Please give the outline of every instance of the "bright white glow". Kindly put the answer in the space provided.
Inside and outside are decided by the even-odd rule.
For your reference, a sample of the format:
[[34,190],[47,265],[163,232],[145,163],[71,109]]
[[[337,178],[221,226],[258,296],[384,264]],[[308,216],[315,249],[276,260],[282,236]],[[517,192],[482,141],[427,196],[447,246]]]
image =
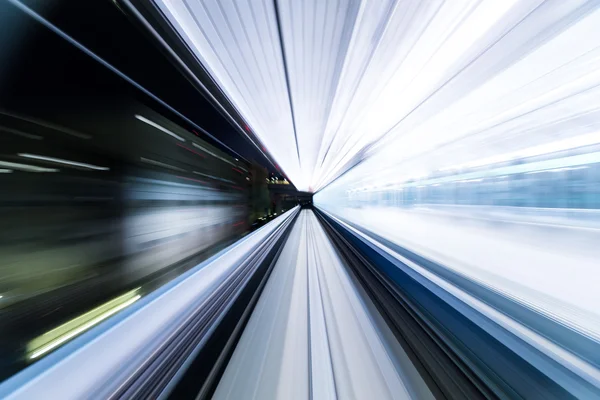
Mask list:
[[135,118],[159,130],[175,138],[180,141],[184,142],[185,140],[184,138],[167,129],[160,125],[140,115],[135,114]]
[[17,170],[25,171],[30,172],[58,172],[59,170],[58,169],[41,167],[27,164],[16,163],[10,162],[0,161],[0,166],[7,167]]
[[278,37],[275,15],[274,2],[185,2],[181,0],[169,1],[158,0],[157,5],[173,24],[190,48],[207,69],[246,121],[249,128],[266,145],[276,161],[288,176],[300,178],[301,174],[295,143],[294,131],[281,49]]
[[181,0],[154,0],[284,171],[299,190],[315,191],[324,188],[348,168],[362,160],[358,168],[342,180],[360,182],[376,179],[378,185],[419,178],[422,173],[478,166],[598,143],[597,130],[600,88],[600,48],[591,38],[600,35],[600,11],[592,7],[581,9],[581,2],[546,2],[539,0],[390,1],[378,2],[278,1],[278,16],[272,2],[189,2]]
[[440,171],[458,170],[466,168],[471,168],[494,164],[522,158],[538,156],[592,145],[600,144],[600,132],[595,132],[590,134],[574,137],[529,148],[495,156],[463,164],[440,168]]
[[8,169],[0,169],[0,173],[12,173],[13,171],[14,170]]
[[37,155],[33,154],[25,153],[19,153],[18,155],[25,158],[33,159],[55,163],[73,166],[95,170],[99,170],[104,171],[108,170],[111,168],[90,164],[67,160],[51,157]]

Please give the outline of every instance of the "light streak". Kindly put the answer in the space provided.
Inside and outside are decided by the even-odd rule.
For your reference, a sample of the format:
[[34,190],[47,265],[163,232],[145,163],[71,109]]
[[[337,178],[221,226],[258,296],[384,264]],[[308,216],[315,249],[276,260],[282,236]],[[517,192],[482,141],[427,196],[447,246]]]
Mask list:
[[164,127],[140,115],[136,114],[135,118],[171,136],[180,141],[184,142],[185,140],[184,138],[178,135]]
[[187,172],[187,171],[181,168],[164,163],[154,160],[142,157],[139,158],[142,162],[157,166],[159,166],[174,170],[185,172]]
[[57,172],[60,170],[53,168],[48,168],[31,165],[27,164],[17,163],[12,162],[0,161],[0,166],[4,167],[8,167],[16,170],[20,170],[30,172]]
[[52,157],[38,155],[26,153],[19,153],[18,155],[22,157],[32,159],[44,161],[83,168],[102,171],[110,170],[110,168],[108,167],[99,166],[91,164],[74,161],[68,160]]
[[138,288],[118,297],[102,305],[67,322],[31,341],[28,346],[29,358],[34,359],[39,357],[53,350],[73,338],[77,336],[111,316],[129,306],[141,298],[141,295],[137,294]]

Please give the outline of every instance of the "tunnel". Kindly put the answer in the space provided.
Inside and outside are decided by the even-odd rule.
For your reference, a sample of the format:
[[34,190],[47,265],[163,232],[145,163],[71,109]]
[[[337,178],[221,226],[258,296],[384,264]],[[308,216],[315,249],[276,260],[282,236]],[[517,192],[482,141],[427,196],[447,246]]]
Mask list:
[[0,371],[0,399],[223,399],[238,400],[533,399],[600,399],[600,1],[589,0],[0,0]]

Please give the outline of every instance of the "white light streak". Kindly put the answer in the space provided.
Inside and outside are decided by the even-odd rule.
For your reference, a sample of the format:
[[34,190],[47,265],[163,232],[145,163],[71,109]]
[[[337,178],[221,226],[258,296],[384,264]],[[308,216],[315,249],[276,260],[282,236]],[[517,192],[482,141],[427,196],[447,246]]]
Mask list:
[[[521,157],[529,157],[598,143],[598,136],[593,132],[600,106],[596,100],[600,92],[600,49],[587,38],[599,35],[600,11],[592,7],[580,11],[579,2],[505,1],[389,2],[387,6],[374,2],[277,1],[278,14],[271,3],[235,1],[224,7],[211,2],[185,2],[181,0],[154,0],[284,171],[299,190],[318,190],[326,186],[358,158],[377,160],[362,163],[358,171],[343,179],[362,179],[386,169],[392,172],[380,180],[394,182],[399,170],[445,171],[482,166]],[[461,143],[461,149],[436,158],[426,156],[453,143]],[[406,170],[398,167],[409,160],[417,164]],[[478,155],[475,161],[463,162]]]
[[[197,148],[208,154],[229,164],[246,172],[248,172],[248,170],[238,165],[237,165],[213,152],[206,148],[192,141],[192,145]],[[238,161],[238,159],[235,160]]]
[[438,170],[443,171],[457,170],[469,168],[473,168],[510,161],[512,160],[538,156],[574,149],[581,147],[600,144],[600,132],[595,132],[590,134],[574,137],[558,141],[551,142],[517,151],[499,155],[467,163],[441,168]]
[[183,172],[187,172],[187,171],[181,168],[168,164],[160,162],[155,160],[149,159],[143,157],[139,157],[142,162],[157,166],[163,167],[174,170]]
[[30,355],[30,359],[34,359],[52,350],[76,336],[82,333],[125,308],[129,306],[141,298],[141,295],[137,295],[125,302],[105,312],[97,317],[61,336],[55,340],[44,346]]
[[14,170],[8,169],[0,169],[0,173],[12,173],[13,171]]
[[95,170],[101,171],[105,171],[110,170],[110,168],[91,164],[61,159],[57,158],[38,155],[26,153],[19,153],[18,156],[26,158],[33,159],[55,163],[72,166]]
[[232,183],[236,183],[236,182],[226,179],[217,177],[212,175],[205,174],[197,171],[191,171],[195,174],[209,178],[225,182]]
[[185,140],[184,138],[180,136],[158,124],[140,115],[136,114],[135,118],[171,136],[180,141],[184,142]]
[[590,167],[586,166],[582,166],[580,167],[574,167],[558,168],[535,171],[534,171],[526,173],[526,175],[532,174],[547,173],[545,172],[554,173],[568,171],[586,169]]
[[48,168],[42,167],[26,164],[16,163],[12,162],[0,161],[0,166],[4,167],[8,167],[13,169],[18,170],[29,172],[57,172],[60,170],[53,168]]

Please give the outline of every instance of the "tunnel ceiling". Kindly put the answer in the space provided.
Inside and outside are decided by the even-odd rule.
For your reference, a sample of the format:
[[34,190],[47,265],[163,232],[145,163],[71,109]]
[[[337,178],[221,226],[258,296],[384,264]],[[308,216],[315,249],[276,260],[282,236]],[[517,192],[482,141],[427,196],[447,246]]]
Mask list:
[[232,102],[256,135],[299,190],[318,191],[357,163],[377,155],[377,168],[363,172],[366,177],[403,173],[409,176],[459,165],[512,157],[522,151],[583,134],[593,134],[592,142],[598,142],[594,105],[585,99],[597,85],[598,50],[593,40],[576,40],[598,34],[598,2],[525,0],[491,1],[432,1],[410,0],[366,1],[277,0],[273,1],[159,0],[154,1]]

